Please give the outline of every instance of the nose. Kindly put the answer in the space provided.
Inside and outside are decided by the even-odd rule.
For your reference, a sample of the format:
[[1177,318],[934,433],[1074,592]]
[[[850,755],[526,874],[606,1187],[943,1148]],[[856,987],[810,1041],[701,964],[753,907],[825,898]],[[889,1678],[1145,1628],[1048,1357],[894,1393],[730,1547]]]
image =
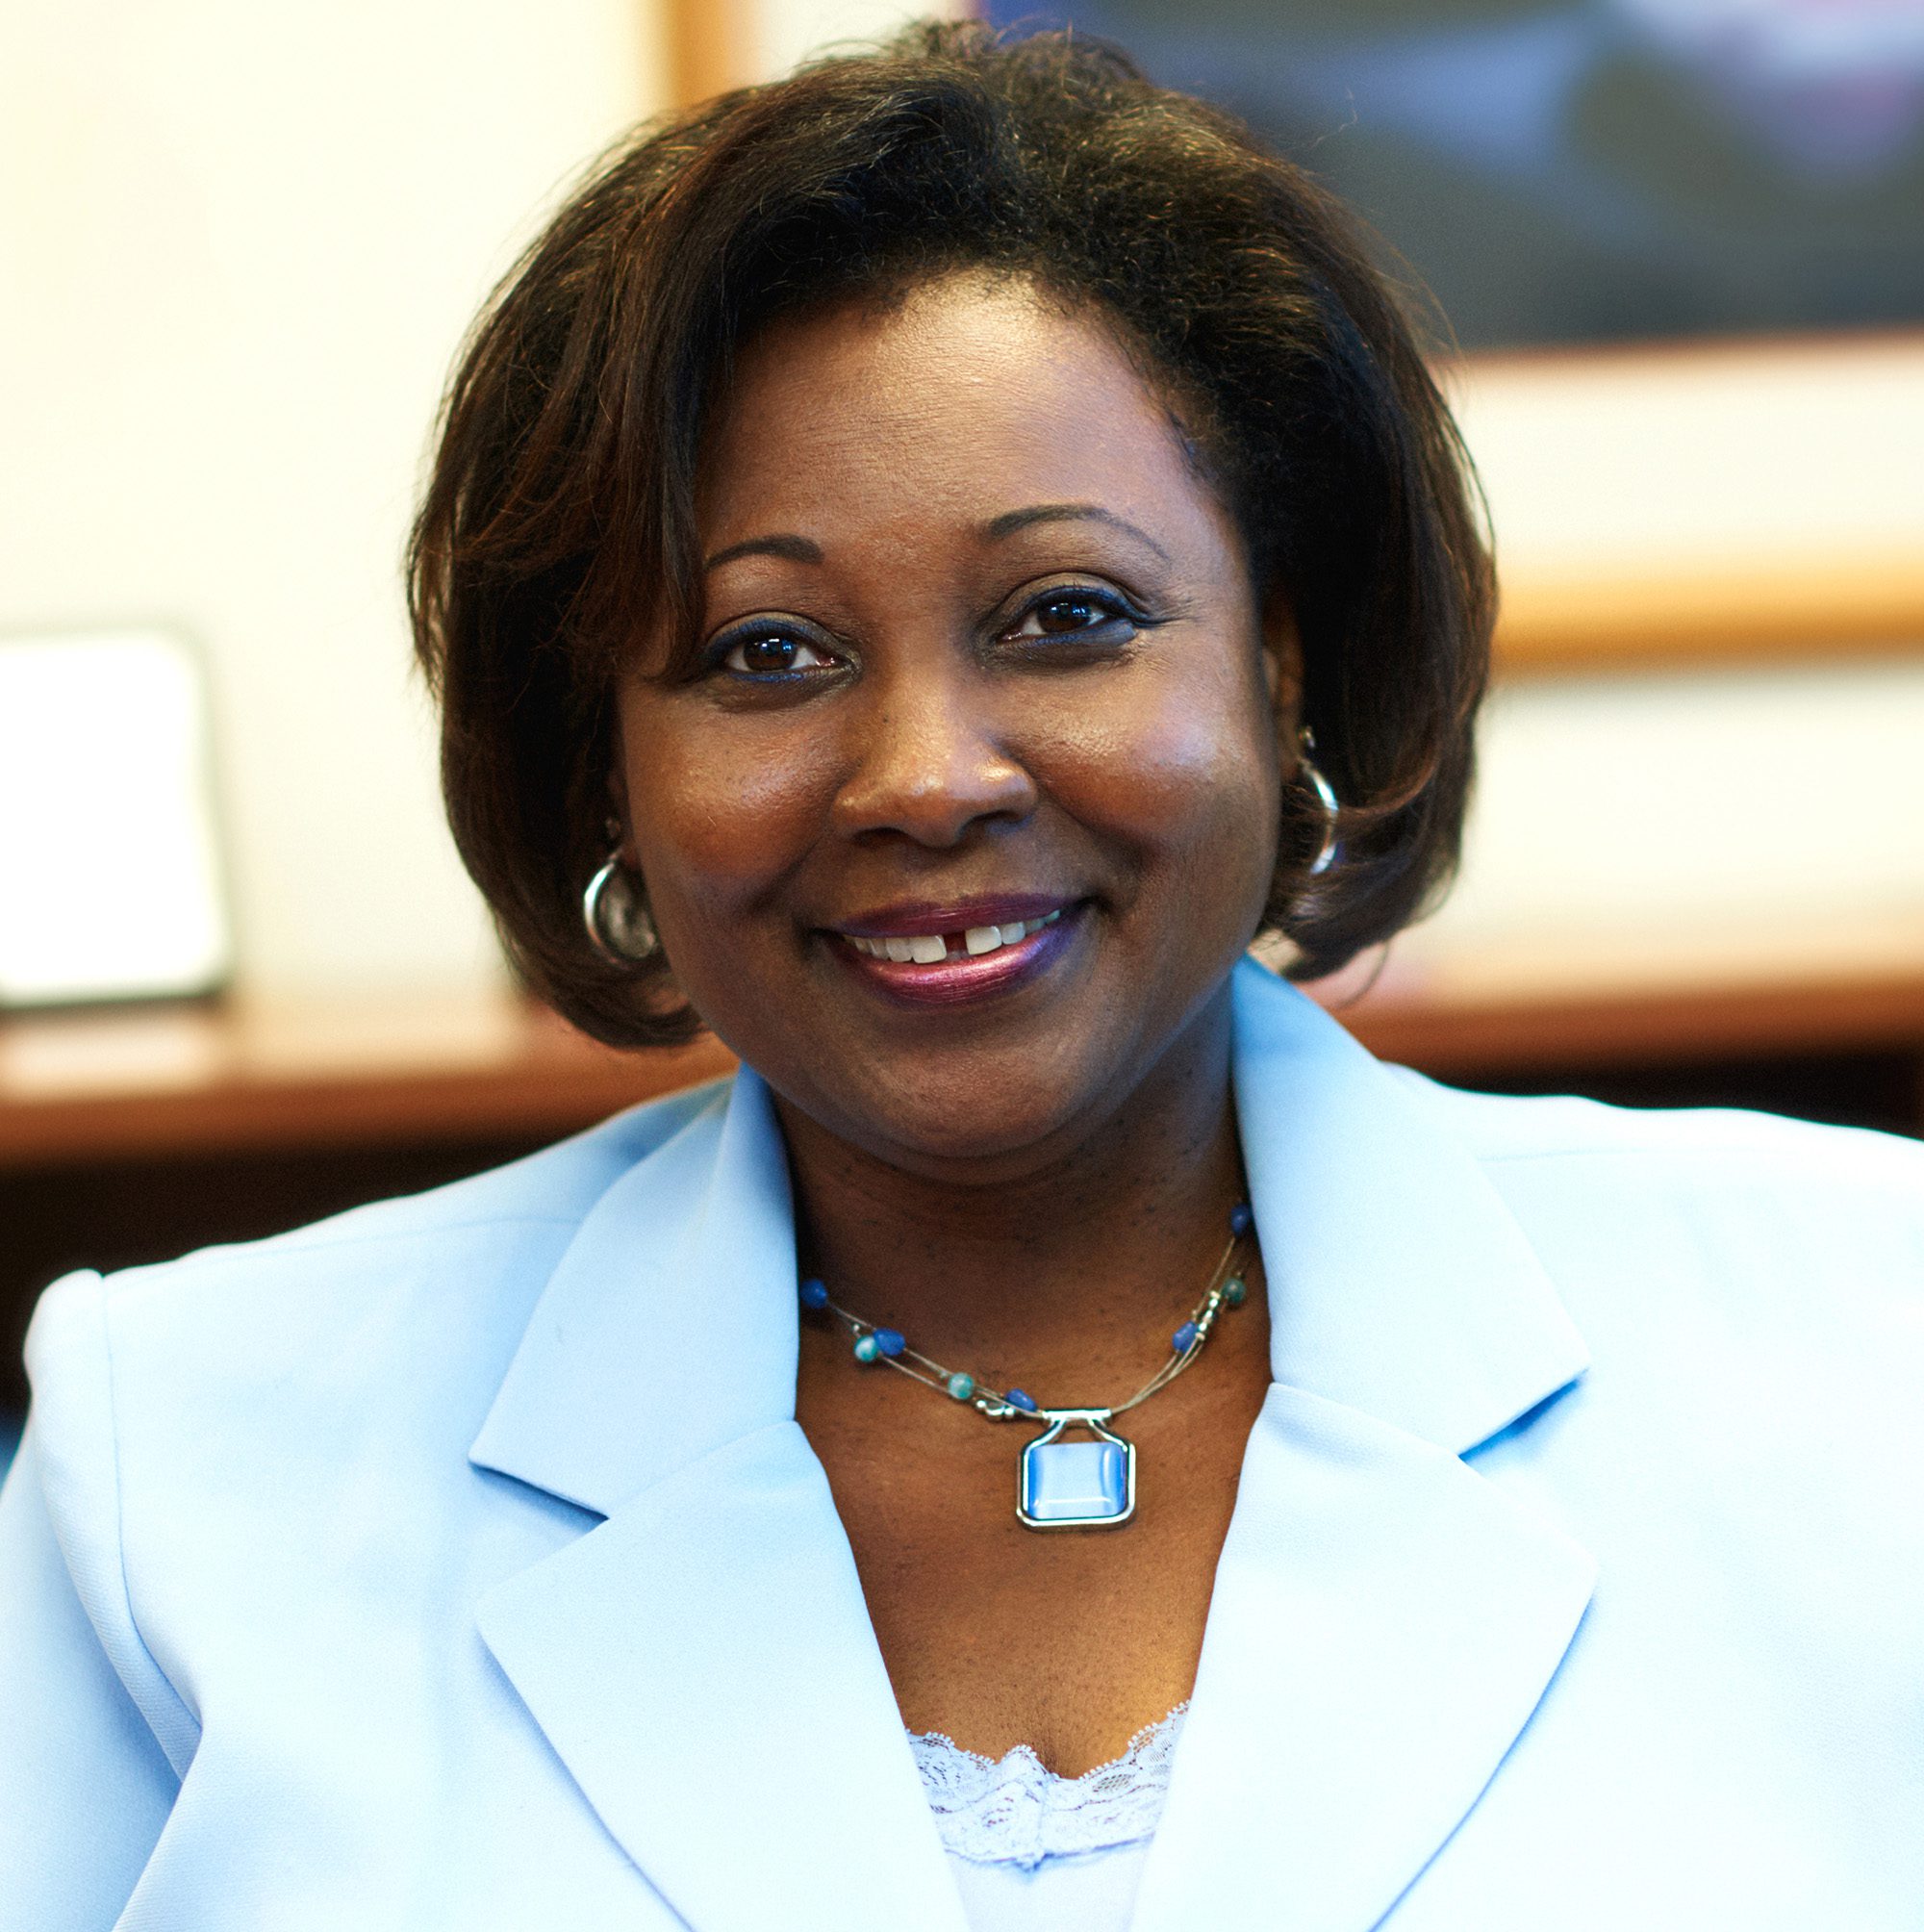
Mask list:
[[1034,809],[1039,792],[1027,769],[1001,740],[987,693],[963,671],[897,676],[875,690],[874,701],[850,722],[855,742],[850,767],[832,807],[835,828],[848,838],[895,833],[934,850],[954,847],[983,823],[1022,821]]

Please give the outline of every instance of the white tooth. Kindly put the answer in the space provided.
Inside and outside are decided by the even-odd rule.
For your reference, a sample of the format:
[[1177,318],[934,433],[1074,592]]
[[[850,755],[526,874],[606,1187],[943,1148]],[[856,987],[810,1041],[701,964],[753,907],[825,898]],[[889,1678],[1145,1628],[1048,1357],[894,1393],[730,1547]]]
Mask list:
[[890,937],[883,944],[885,957],[899,963],[907,963],[913,958],[912,942],[905,938]]
[[1045,919],[1033,919],[1023,922],[1023,930],[1025,936],[1040,930],[1047,922]]
[[1046,926],[1054,923],[1062,917],[1062,909],[1058,907],[1043,918],[1040,924]]
[[967,953],[972,956],[985,953],[999,948],[1002,943],[1001,929],[997,926],[991,925],[965,929],[964,942]]
[[1001,943],[1005,945],[1014,944],[1025,936],[1027,928],[1023,922],[1017,921],[998,928]]
[[947,955],[947,946],[941,934],[927,934],[914,936],[910,941],[911,956],[915,963],[928,964],[943,960]]
[[873,956],[877,950],[875,942],[866,937],[860,936],[854,936],[851,942],[857,951],[866,955]]

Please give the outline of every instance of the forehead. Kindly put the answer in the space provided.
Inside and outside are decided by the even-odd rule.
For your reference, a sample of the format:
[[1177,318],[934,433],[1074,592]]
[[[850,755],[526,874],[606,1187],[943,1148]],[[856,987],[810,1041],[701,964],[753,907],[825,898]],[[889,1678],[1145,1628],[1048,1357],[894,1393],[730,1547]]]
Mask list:
[[976,527],[1010,510],[1043,502],[1095,503],[1139,523],[1149,520],[1177,541],[1220,543],[1225,519],[1169,406],[1100,319],[1051,301],[1023,282],[959,275],[916,287],[890,303],[849,300],[777,321],[748,341],[711,421],[700,472],[699,510],[704,546],[713,548],[777,527],[811,535],[871,533],[938,521]]

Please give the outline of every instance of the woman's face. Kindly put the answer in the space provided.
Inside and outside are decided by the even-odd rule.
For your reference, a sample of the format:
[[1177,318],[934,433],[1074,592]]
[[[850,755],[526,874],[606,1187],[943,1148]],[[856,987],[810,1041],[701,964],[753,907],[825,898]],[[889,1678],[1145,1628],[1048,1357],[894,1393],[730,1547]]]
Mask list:
[[620,769],[633,847],[676,979],[705,1022],[793,1106],[843,1139],[920,1172],[962,1161],[1008,1172],[1095,1133],[1227,999],[1226,976],[1258,925],[1277,852],[1278,707],[1293,715],[1295,645],[1278,614],[1266,640],[1236,525],[1193,466],[1167,411],[1104,331],[1009,283],[951,276],[886,307],[847,304],[777,323],[751,340],[713,418],[697,503],[706,585],[703,663],[692,677],[634,667],[620,690]]

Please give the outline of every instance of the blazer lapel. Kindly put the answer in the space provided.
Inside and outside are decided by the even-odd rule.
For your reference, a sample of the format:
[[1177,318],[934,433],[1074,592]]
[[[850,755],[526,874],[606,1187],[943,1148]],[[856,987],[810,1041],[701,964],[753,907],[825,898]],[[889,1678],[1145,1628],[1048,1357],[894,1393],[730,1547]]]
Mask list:
[[1543,1696],[1581,1623],[1596,1579],[1594,1561],[1560,1530],[1461,1460],[1502,1429],[1528,1426],[1587,1365],[1583,1346],[1506,1207],[1408,1078],[1378,1065],[1312,1004],[1250,964],[1236,979],[1236,1087],[1245,1158],[1270,1283],[1274,1387],[1251,1439],[1164,1819],[1145,1869],[1135,1932],[1173,1932],[1195,1925],[1284,1932],[1362,1932],[1378,1923],[1470,1811]]
[[674,1911],[699,1932],[765,1932],[766,1926],[961,1929],[962,1918],[823,1470],[793,1419],[797,1351],[794,1241],[785,1163],[766,1087],[747,1070],[674,1137],[621,1178],[589,1214],[546,1288],[472,1453],[474,1462],[562,1497],[607,1519],[487,1593],[477,1616],[484,1640],[602,1821]]

